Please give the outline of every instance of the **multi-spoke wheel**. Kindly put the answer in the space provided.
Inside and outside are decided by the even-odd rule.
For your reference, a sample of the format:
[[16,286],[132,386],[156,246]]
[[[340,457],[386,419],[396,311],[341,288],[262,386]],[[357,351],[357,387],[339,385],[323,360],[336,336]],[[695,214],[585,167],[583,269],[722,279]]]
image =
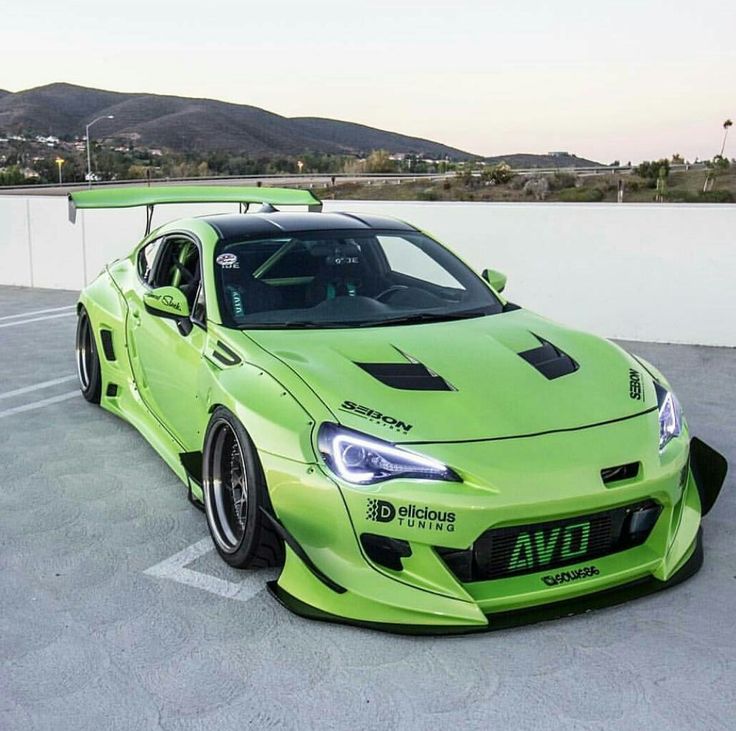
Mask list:
[[81,307],[79,311],[78,318],[75,349],[76,353],[76,363],[80,389],[85,399],[92,403],[100,404],[101,388],[101,380],[100,363],[90,319],[85,308]]
[[243,427],[233,414],[220,406],[212,416],[206,434],[203,455],[203,483],[206,515],[209,529],[218,552],[230,565],[240,568],[271,566],[280,564],[283,559],[283,546],[259,507],[269,508],[266,486],[254,447]]

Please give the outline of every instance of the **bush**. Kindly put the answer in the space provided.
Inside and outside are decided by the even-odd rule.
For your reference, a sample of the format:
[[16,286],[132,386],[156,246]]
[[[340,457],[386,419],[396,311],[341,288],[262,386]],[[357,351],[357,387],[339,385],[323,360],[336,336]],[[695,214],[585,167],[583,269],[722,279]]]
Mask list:
[[734,203],[734,196],[732,192],[728,190],[711,190],[703,193],[701,190],[698,194],[699,202],[726,203]]
[[557,196],[559,201],[570,202],[599,202],[603,200],[604,196],[603,191],[598,188],[584,188],[586,187],[577,188],[573,187],[560,190]]
[[734,197],[732,192],[728,190],[712,190],[704,192],[702,191],[695,193],[683,190],[670,190],[663,197],[667,202],[688,203],[734,203]]
[[417,199],[421,201],[438,201],[438,194],[434,188],[429,187],[422,190],[418,191],[417,195]]
[[575,187],[577,179],[576,175],[568,172],[563,172],[557,171],[549,179],[550,189],[554,191]]

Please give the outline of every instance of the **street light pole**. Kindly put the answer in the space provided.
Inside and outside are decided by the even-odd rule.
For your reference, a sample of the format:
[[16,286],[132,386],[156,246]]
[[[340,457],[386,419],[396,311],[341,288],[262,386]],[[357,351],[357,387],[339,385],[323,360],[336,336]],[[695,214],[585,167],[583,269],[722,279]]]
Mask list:
[[86,125],[86,137],[87,159],[87,173],[88,187],[91,188],[92,182],[91,155],[90,146],[90,128],[97,122],[103,119],[114,119],[114,115],[104,115],[96,118]]
[[55,158],[55,163],[56,163],[58,167],[59,184],[61,187],[62,183],[62,165],[64,164],[65,160],[62,158],[57,156],[56,160]]

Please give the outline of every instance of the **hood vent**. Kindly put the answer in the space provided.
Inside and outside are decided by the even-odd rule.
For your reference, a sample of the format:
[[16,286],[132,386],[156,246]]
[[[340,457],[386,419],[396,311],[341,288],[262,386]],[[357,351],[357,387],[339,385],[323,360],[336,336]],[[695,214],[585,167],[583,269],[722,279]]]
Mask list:
[[454,391],[455,389],[440,376],[434,373],[421,363],[413,362],[405,363],[357,363],[355,364],[382,383],[390,387],[403,390],[432,391]]
[[547,378],[551,380],[571,373],[577,370],[579,366],[571,357],[555,346],[537,335],[534,335],[541,344],[539,347],[517,354],[535,368]]

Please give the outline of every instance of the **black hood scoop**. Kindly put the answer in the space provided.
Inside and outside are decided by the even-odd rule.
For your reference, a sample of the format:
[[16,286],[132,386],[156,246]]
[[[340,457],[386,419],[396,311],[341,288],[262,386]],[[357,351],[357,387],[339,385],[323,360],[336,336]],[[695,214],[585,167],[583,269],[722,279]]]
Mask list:
[[540,343],[539,347],[522,352],[517,354],[535,368],[547,378],[551,380],[575,372],[579,367],[578,363],[556,346],[535,334],[535,336]]
[[355,364],[382,383],[392,388],[404,390],[429,391],[452,391],[457,390],[440,376],[434,373],[421,363],[415,362],[407,362],[405,363],[357,363]]

